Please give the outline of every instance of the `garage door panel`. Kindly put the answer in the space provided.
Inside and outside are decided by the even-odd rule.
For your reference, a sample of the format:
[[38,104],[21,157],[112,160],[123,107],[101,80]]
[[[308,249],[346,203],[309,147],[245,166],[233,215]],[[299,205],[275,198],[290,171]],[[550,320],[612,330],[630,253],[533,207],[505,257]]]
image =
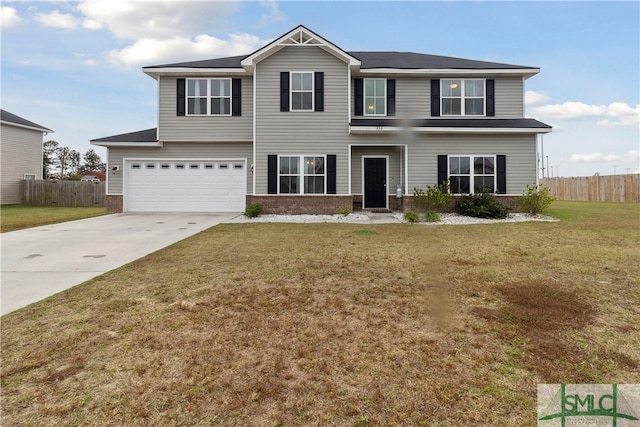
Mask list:
[[209,161],[205,162],[191,161],[131,161],[127,166],[125,193],[126,210],[133,212],[157,211],[212,212],[242,212],[245,207],[246,185],[246,162],[230,161]]

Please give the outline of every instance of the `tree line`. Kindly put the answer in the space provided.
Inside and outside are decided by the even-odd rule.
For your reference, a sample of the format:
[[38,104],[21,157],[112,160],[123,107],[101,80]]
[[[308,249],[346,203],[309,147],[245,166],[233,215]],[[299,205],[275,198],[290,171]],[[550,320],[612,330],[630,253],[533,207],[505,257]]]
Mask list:
[[79,180],[83,172],[106,172],[106,165],[95,151],[91,149],[82,155],[77,151],[61,145],[56,140],[49,140],[43,143],[43,175],[44,179],[58,179]]

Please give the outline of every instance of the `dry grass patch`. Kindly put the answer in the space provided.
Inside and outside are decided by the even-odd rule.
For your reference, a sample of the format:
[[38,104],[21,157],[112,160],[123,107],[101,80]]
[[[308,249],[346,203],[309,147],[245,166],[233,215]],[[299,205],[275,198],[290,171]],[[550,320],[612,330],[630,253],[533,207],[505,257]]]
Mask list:
[[84,208],[68,207],[47,207],[16,205],[4,206],[0,209],[0,216],[1,232],[5,232],[46,225],[104,215],[106,212],[104,207],[88,207]]
[[532,425],[535,421],[535,396],[537,383],[570,382],[631,383],[640,381],[638,260],[638,231],[632,221],[639,207],[626,210],[613,205],[604,213],[579,210],[583,218],[575,219],[572,204],[555,204],[563,222],[428,227],[404,225],[363,226],[343,224],[239,224],[218,226],[57,296],[2,318],[2,421],[8,425],[318,425],[357,426],[399,425]]

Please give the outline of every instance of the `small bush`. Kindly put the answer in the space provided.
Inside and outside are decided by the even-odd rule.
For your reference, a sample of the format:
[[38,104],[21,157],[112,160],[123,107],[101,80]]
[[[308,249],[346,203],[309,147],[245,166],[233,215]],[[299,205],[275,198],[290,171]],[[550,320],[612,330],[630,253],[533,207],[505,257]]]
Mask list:
[[414,188],[413,200],[417,211],[424,212],[432,211],[435,209],[447,207],[450,202],[452,196],[449,191],[449,181],[444,181],[440,185],[428,186],[426,187],[426,191],[418,188]]
[[253,218],[258,217],[262,212],[262,208],[260,204],[256,203],[255,203],[246,207],[244,214],[246,217]]
[[555,197],[551,196],[549,188],[543,187],[539,187],[535,185],[527,185],[527,188],[521,197],[519,197],[517,202],[520,207],[527,212],[533,215],[535,215],[547,209],[555,199]]
[[418,213],[414,211],[409,211],[405,213],[404,216],[405,221],[409,222],[410,223],[414,223],[419,222],[420,218]]
[[429,223],[435,222],[439,222],[440,220],[440,216],[438,212],[434,211],[428,211],[424,213],[423,217],[425,222],[431,222]]
[[498,201],[489,193],[485,191],[481,193],[463,196],[462,196],[457,205],[458,212],[463,215],[480,218],[498,219],[502,219],[506,218],[509,210],[509,208]]
[[351,209],[347,206],[343,206],[340,211],[341,215],[346,216],[347,216],[351,213]]

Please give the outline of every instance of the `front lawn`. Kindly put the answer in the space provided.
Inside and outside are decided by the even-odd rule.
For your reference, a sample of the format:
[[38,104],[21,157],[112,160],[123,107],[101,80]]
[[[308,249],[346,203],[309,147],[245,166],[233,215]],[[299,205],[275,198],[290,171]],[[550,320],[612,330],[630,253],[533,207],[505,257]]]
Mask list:
[[538,383],[640,383],[640,255],[639,204],[555,202],[549,213],[562,221],[458,226],[319,224],[222,224],[49,299],[2,317],[2,425],[261,426],[333,425],[338,426],[527,426],[536,424],[536,391]]
[[71,207],[48,207],[17,205],[10,205],[0,207],[0,226],[1,232],[5,232],[45,225],[92,217],[106,214],[105,207],[83,207],[79,208]]

